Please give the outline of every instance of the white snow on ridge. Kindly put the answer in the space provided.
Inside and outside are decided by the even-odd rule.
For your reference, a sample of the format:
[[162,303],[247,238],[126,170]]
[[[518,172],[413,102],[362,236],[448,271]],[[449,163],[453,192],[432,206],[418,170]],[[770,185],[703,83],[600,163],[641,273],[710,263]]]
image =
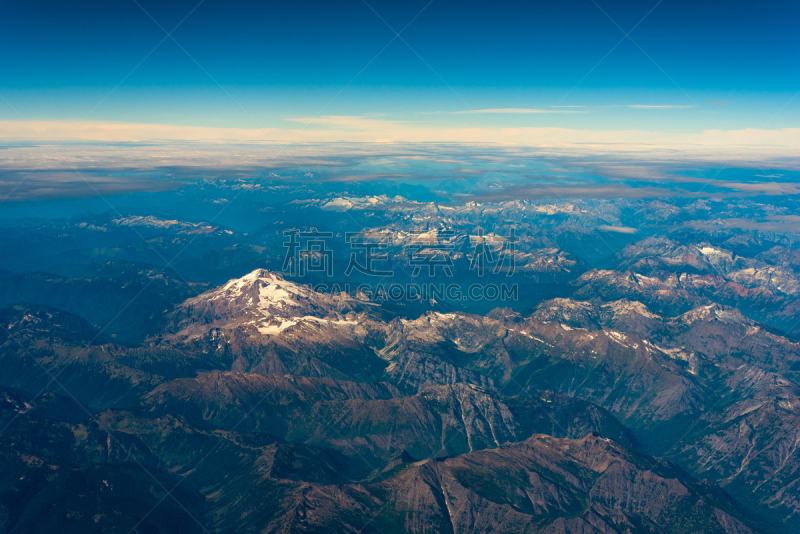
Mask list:
[[262,326],[257,327],[259,333],[266,335],[273,335],[278,334],[289,327],[293,326],[298,323],[295,320],[279,318],[274,318],[281,323],[277,325],[271,324],[266,324]]
[[712,258],[723,258],[728,260],[732,260],[732,254],[728,251],[720,249],[710,246],[703,246],[699,247],[699,251],[705,256]]
[[638,301],[634,301],[623,299],[611,302],[602,305],[601,307],[609,309],[615,314],[626,313],[635,313],[644,317],[652,319],[661,320],[661,317],[649,311],[645,305]]
[[[231,280],[219,289],[213,291],[213,296],[208,300],[234,300],[245,295],[251,296],[247,304],[255,305],[264,315],[273,315],[270,311],[275,308],[296,307],[301,306],[296,297],[304,296],[312,299],[316,296],[313,291],[306,287],[285,280],[279,275],[263,269],[258,269],[240,278]],[[253,297],[258,298],[255,303]]]
[[320,318],[312,316],[306,316],[299,318],[285,318],[272,316],[270,319],[270,323],[277,321],[280,324],[270,324],[266,322],[262,323],[261,326],[257,326],[257,329],[261,335],[276,335],[291,327],[299,324],[311,322],[319,324],[324,324],[337,326],[348,325],[357,325],[357,321],[345,320],[336,320]]
[[638,348],[638,345],[633,347],[628,343],[628,338],[626,334],[613,330],[604,330],[604,333],[618,344],[628,348]]
[[112,221],[118,225],[125,226],[144,226],[164,228],[179,227],[191,227],[196,226],[193,224],[176,220],[165,220],[152,216],[132,216],[114,220]]
[[264,269],[257,269],[240,278],[230,280],[216,292],[231,291],[236,291],[240,292],[247,287],[252,286],[254,282],[260,281],[264,281],[268,283],[281,283],[281,285],[296,285],[292,283],[284,281],[280,276]]
[[299,320],[306,321],[312,321],[317,322],[322,324],[343,325],[355,325],[360,324],[356,321],[348,320],[347,319],[337,320],[328,319],[311,316],[304,316]]
[[297,294],[295,286],[287,288],[292,291],[291,292],[279,285],[275,284],[268,284],[259,287],[259,294],[260,304],[266,301],[272,303],[280,303],[298,307],[300,305],[289,296],[292,294]]
[[320,209],[332,211],[346,211],[352,209],[368,209],[375,206],[391,204],[405,203],[409,201],[400,196],[390,197],[386,195],[372,195],[374,196],[356,197],[338,197],[328,200]]
[[708,321],[716,319],[724,323],[733,323],[748,324],[753,323],[742,314],[739,310],[725,307],[715,304],[703,306],[691,310],[680,316],[685,322],[690,324],[700,320]]

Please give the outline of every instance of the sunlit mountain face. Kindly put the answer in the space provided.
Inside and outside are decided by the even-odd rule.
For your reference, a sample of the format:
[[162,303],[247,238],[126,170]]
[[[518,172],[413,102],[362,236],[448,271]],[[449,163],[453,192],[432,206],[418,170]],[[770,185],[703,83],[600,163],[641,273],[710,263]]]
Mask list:
[[800,81],[797,3],[588,0],[483,3],[443,0],[267,3],[200,1],[65,2],[39,1],[0,3],[0,476],[0,533],[288,533],[794,534],[800,530]]

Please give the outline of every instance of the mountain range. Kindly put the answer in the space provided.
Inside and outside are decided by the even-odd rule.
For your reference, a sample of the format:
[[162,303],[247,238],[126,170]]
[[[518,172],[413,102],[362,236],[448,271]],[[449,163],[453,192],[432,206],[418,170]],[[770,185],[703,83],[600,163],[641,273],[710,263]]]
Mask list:
[[[284,248],[276,225],[234,231],[205,220],[186,221],[173,214],[98,215],[13,228],[1,240],[3,246],[33,234],[26,271],[9,261],[0,278],[0,385],[0,532],[307,532],[788,533],[800,530],[800,320],[800,256],[790,235],[689,228],[691,216],[713,221],[722,210],[654,201],[452,204],[378,194],[309,198],[296,190],[286,204],[260,208],[276,221],[307,218],[336,238],[345,235],[344,213],[365,224],[358,235],[383,235],[385,260],[397,273],[384,284],[413,281],[414,252],[444,240],[451,251],[452,271],[422,277],[428,283],[469,284],[518,283],[521,297],[513,301],[387,300],[359,291],[330,288],[345,279],[338,273],[320,287],[321,275],[298,276],[282,271]],[[479,275],[471,269],[480,243],[488,243],[493,261],[514,256],[515,269]],[[84,245],[47,251],[45,235],[69,235]],[[668,232],[627,227],[636,217],[641,221],[671,220]],[[348,264],[349,249],[331,254],[336,268]],[[730,212],[767,209],[743,204],[724,207]],[[519,239],[508,249],[510,227]]]

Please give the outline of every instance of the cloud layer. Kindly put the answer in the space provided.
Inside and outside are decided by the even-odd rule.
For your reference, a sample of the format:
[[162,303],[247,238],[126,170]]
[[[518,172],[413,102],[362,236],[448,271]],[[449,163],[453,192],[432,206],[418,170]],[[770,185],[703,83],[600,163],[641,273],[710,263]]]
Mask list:
[[193,142],[286,144],[333,143],[457,143],[514,147],[533,147],[553,152],[616,153],[647,154],[654,157],[742,159],[755,158],[794,158],[800,151],[800,128],[721,130],[709,130],[693,133],[679,133],[633,130],[587,130],[545,127],[469,127],[443,126],[359,116],[322,116],[290,119],[305,127],[291,128],[220,128],[155,124],[123,123],[96,121],[0,121],[0,140],[11,142],[29,140],[58,144],[63,141],[122,142],[132,143],[189,141]]

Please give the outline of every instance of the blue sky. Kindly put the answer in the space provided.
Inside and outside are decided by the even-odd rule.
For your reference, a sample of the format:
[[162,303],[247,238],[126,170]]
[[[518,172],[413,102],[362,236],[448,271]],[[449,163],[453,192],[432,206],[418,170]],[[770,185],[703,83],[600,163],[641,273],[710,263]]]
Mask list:
[[[572,0],[561,2],[455,2],[446,0],[397,2],[350,0],[339,2],[223,2],[219,0],[160,2],[137,0],[74,2],[11,0],[0,6],[0,97],[0,121],[82,120],[236,128],[296,128],[316,116],[361,117],[445,127],[552,127],[576,129],[693,132],[711,129],[797,128],[800,99],[790,100],[800,88],[800,43],[796,29],[800,8],[796,1],[728,2]],[[170,31],[180,23],[170,40],[160,27]],[[527,110],[522,112],[476,112],[486,110]],[[317,121],[313,128],[326,128],[324,121]],[[399,39],[393,34],[408,25]]]

